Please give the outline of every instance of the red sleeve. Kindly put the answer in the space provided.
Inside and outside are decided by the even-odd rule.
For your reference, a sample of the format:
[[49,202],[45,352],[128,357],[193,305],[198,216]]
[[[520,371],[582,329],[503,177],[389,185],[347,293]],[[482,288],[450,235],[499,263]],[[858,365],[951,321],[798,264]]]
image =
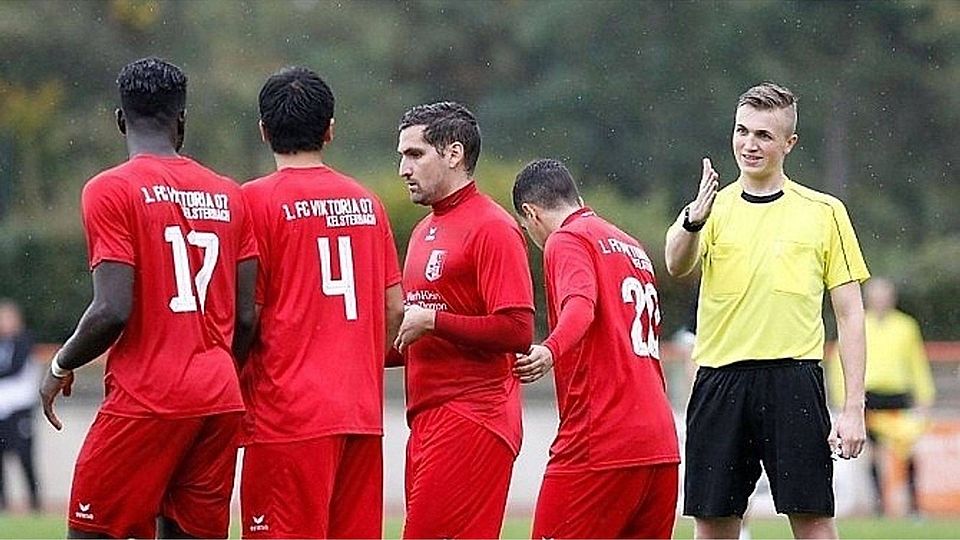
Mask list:
[[258,257],[258,271],[255,292],[255,304],[264,305],[267,277],[267,273],[269,269],[269,243],[266,238],[267,228],[260,207],[257,192],[253,187],[254,184],[248,183],[241,187],[245,207],[248,212],[249,227],[257,245]]
[[581,296],[572,296],[563,304],[555,327],[549,336],[542,344],[551,351],[555,359],[566,354],[577,345],[585,335],[594,318],[594,303]]
[[525,241],[519,227],[510,222],[495,220],[484,224],[476,234],[472,241],[474,259],[476,263],[477,283],[488,314],[508,308],[522,308],[533,310],[534,306],[531,277]]
[[436,312],[434,334],[449,341],[478,348],[486,351],[501,353],[528,351],[532,342],[534,326],[534,315],[532,309],[524,308],[509,308],[484,316],[472,316],[458,315],[447,312]]
[[399,258],[394,237],[388,216],[381,202],[378,200],[380,207],[380,213],[382,221],[385,247],[385,278],[386,276],[385,289],[401,283],[402,279],[402,274],[399,265]]
[[570,297],[580,296],[589,301],[594,306],[597,302],[597,274],[591,253],[580,238],[569,232],[560,230],[555,232],[550,236],[545,249],[545,270],[547,280],[551,285],[552,290],[556,291],[554,308],[558,314]]
[[241,211],[239,220],[240,230],[240,240],[237,260],[240,261],[251,258],[258,257],[259,251],[256,237],[254,232],[251,218],[250,207],[242,193],[237,193],[237,198],[239,201],[239,207]]
[[119,178],[111,177],[96,177],[84,187],[81,198],[82,216],[87,238],[89,265],[91,270],[105,260],[135,265],[134,230],[129,218],[131,212],[127,193]]

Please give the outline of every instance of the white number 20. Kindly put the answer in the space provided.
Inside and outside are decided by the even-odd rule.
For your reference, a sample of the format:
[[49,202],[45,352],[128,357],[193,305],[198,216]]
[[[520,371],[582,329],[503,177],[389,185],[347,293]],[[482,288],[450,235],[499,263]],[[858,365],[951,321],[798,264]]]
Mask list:
[[338,244],[340,279],[336,280],[332,279],[330,239],[325,237],[318,237],[317,241],[320,259],[321,281],[321,288],[324,295],[331,296],[343,296],[344,300],[345,316],[348,321],[357,320],[358,316],[351,238],[347,236],[341,236],[337,238]]
[[[632,323],[630,336],[633,350],[637,356],[659,358],[659,343],[656,331],[661,319],[657,292],[655,287],[650,283],[644,284],[635,277],[630,276],[624,279],[621,285],[621,295],[624,303],[635,305],[635,316]],[[647,328],[644,328],[644,313],[646,313]]]
[[[199,310],[204,310],[207,291],[219,254],[219,239],[215,233],[207,232],[190,231],[185,238],[179,225],[172,225],[165,228],[164,233],[164,238],[172,247],[177,294],[169,301],[169,306],[172,311],[177,313],[197,311],[198,307],[197,297],[199,297]],[[203,249],[203,263],[195,278],[196,296],[191,283],[191,272],[186,243]]]

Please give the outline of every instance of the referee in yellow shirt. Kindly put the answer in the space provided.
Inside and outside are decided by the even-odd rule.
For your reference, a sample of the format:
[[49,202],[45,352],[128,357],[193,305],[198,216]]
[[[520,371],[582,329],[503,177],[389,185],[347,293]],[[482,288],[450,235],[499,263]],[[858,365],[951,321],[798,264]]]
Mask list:
[[[916,481],[916,468],[912,450],[914,445],[923,432],[930,408],[933,404],[936,392],[919,325],[914,318],[896,309],[897,295],[895,284],[886,278],[873,277],[864,289],[866,312],[866,356],[868,360],[865,377],[867,434],[870,441],[886,445],[905,460],[910,499],[910,510],[913,515],[919,515]],[[876,510],[881,516],[884,512],[882,483],[879,472],[878,452],[871,452],[871,474],[876,492]],[[828,378],[832,398],[842,395],[844,386],[838,361],[830,361],[828,365]],[[836,360],[834,353],[831,360]]]
[[[784,173],[783,160],[796,144],[797,101],[789,90],[770,82],[749,88],[738,100],[732,137],[733,152],[740,171],[738,180],[719,190],[717,173],[705,158],[699,192],[666,233],[666,265],[671,276],[686,276],[700,262],[702,270],[696,339],[692,356],[699,366],[687,413],[686,461],[684,514],[695,516],[697,538],[736,538],[745,508],[763,468],[767,473],[776,509],[788,516],[795,538],[835,538],[832,453],[847,459],[860,455],[864,442],[864,315],[859,286],[869,275],[847,213],[841,201],[791,181]],[[822,304],[824,291],[828,289],[836,317],[847,394],[843,408],[832,430],[826,405],[821,366],[824,342]]]

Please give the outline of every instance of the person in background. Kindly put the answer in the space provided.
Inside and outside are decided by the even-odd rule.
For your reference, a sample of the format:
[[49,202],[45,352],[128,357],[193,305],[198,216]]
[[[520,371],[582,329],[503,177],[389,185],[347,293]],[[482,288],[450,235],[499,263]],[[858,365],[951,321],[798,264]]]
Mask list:
[[[916,475],[916,461],[913,455],[913,447],[924,431],[930,408],[933,404],[936,392],[919,325],[913,317],[896,309],[897,293],[895,284],[887,278],[875,277],[865,285],[865,320],[867,361],[865,377],[866,401],[866,424],[868,440],[875,445],[886,446],[905,462],[911,515],[919,515]],[[875,513],[884,515],[884,496],[880,472],[880,452],[872,451],[870,459],[871,478],[875,489]],[[829,367],[831,398],[843,395],[843,382],[838,361],[831,361]],[[834,352],[832,359],[837,360]]]
[[28,491],[31,511],[39,511],[41,507],[38,479],[34,460],[33,415],[37,402],[35,390],[38,373],[31,359],[33,340],[31,334],[26,330],[20,307],[10,299],[0,299],[0,511],[8,508],[2,457],[8,452],[17,456],[23,471]]

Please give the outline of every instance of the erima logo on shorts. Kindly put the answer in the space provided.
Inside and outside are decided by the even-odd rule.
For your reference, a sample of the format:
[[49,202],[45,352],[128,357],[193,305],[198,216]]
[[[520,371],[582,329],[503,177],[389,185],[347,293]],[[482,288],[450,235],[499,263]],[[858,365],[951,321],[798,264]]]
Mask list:
[[269,526],[265,523],[265,514],[258,516],[252,516],[252,523],[249,528],[249,531],[254,532],[269,531]]
[[431,282],[437,281],[441,277],[446,250],[432,250],[425,268],[425,278]]
[[78,503],[79,511],[75,512],[74,516],[79,519],[90,520],[94,520],[94,513],[90,512],[91,506],[90,502],[86,504],[82,503]]

